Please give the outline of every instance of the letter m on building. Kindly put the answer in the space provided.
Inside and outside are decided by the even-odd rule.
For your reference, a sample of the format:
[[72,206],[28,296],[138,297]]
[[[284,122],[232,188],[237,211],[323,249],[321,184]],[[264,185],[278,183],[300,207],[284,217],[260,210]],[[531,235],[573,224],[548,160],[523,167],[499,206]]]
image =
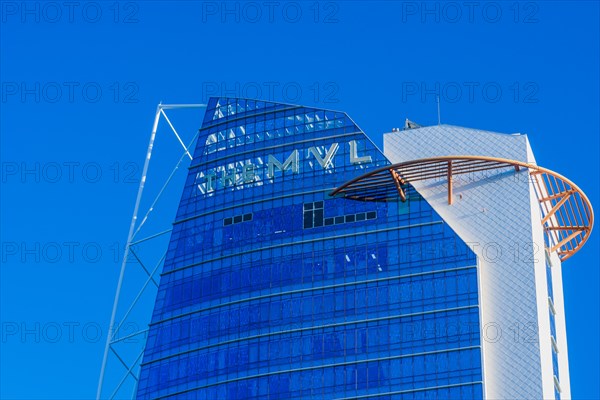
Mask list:
[[269,178],[273,178],[275,168],[277,168],[283,172],[287,169],[291,169],[293,173],[299,173],[299,154],[298,150],[294,150],[286,160],[283,164],[275,157],[272,155],[268,155],[268,169],[267,174]]

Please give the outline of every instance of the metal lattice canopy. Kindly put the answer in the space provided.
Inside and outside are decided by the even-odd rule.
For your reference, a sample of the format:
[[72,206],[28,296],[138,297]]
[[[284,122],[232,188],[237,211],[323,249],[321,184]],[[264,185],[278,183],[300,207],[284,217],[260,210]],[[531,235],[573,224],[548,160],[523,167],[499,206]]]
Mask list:
[[331,195],[341,195],[350,199],[365,201],[396,201],[399,196],[401,201],[406,201],[405,189],[407,184],[427,180],[443,180],[447,182],[448,204],[452,205],[453,177],[458,175],[469,174],[476,176],[480,171],[495,170],[503,170],[528,171],[536,195],[540,205],[541,221],[545,232],[546,246],[551,253],[555,251],[563,262],[579,250],[588,239],[592,229],[594,217],[591,203],[581,189],[568,179],[548,169],[532,164],[508,159],[478,156],[461,156],[445,156],[421,159],[389,165],[372,171],[349,181],[334,190]]

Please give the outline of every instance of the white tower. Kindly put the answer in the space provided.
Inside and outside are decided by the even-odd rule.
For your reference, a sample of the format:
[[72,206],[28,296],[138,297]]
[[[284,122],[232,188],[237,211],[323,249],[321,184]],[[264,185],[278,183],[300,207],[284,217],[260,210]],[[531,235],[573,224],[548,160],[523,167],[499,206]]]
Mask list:
[[[450,179],[428,179],[411,182],[418,191],[465,242],[470,243],[478,257],[482,332],[484,392],[487,399],[534,398],[541,399],[570,398],[570,388],[561,269],[561,259],[566,259],[586,240],[593,223],[592,209],[584,206],[581,216],[587,230],[568,229],[567,219],[578,218],[566,204],[583,194],[575,187],[557,177],[518,167],[500,172],[496,168],[464,173],[448,164]],[[507,159],[535,165],[535,160],[527,136],[519,134],[510,135],[446,125],[438,125],[388,133],[384,137],[384,154],[393,163],[445,156],[465,155]],[[490,161],[480,160],[480,166]]]

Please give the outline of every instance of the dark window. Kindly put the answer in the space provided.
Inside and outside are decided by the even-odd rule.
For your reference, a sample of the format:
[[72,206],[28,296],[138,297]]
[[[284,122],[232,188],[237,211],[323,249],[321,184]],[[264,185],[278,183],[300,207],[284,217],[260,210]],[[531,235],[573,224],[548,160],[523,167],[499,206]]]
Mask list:
[[345,219],[346,223],[353,222],[355,221],[355,215],[346,215]]
[[305,229],[312,228],[313,228],[313,214],[312,210],[310,211],[306,211],[304,212],[303,221],[303,226]]
[[318,202],[310,203],[304,203],[303,221],[303,225],[305,229],[316,227],[321,227],[324,223],[324,219],[323,200]]
[[322,208],[320,209],[318,209],[314,210],[314,226],[317,227],[323,226],[324,218],[324,212]]
[[344,216],[337,216],[339,217],[335,217],[335,224],[343,224],[345,221]]
[[331,218],[325,218],[325,224],[326,226],[333,225],[334,223],[334,218],[330,217]]
[[356,214],[356,221],[362,221],[366,219],[366,213],[360,213]]
[[239,215],[232,217],[225,218],[223,221],[223,225],[227,225],[236,224],[247,221],[251,221],[253,217],[253,213],[248,213],[243,215]]
[[377,215],[378,214],[374,211],[370,212],[369,211],[366,215],[368,220],[369,219],[376,219]]

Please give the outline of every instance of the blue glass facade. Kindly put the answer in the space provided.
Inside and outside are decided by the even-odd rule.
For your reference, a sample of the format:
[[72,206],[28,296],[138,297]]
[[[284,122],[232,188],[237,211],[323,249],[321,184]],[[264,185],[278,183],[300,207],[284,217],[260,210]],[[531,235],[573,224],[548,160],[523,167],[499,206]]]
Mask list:
[[386,399],[483,398],[476,256],[412,188],[407,186],[408,202],[362,202],[328,196],[332,189],[370,169],[390,164],[346,113],[282,104],[230,98],[211,98],[206,113],[174,225],[145,350],[137,394],[139,399],[226,399],[369,398]]

